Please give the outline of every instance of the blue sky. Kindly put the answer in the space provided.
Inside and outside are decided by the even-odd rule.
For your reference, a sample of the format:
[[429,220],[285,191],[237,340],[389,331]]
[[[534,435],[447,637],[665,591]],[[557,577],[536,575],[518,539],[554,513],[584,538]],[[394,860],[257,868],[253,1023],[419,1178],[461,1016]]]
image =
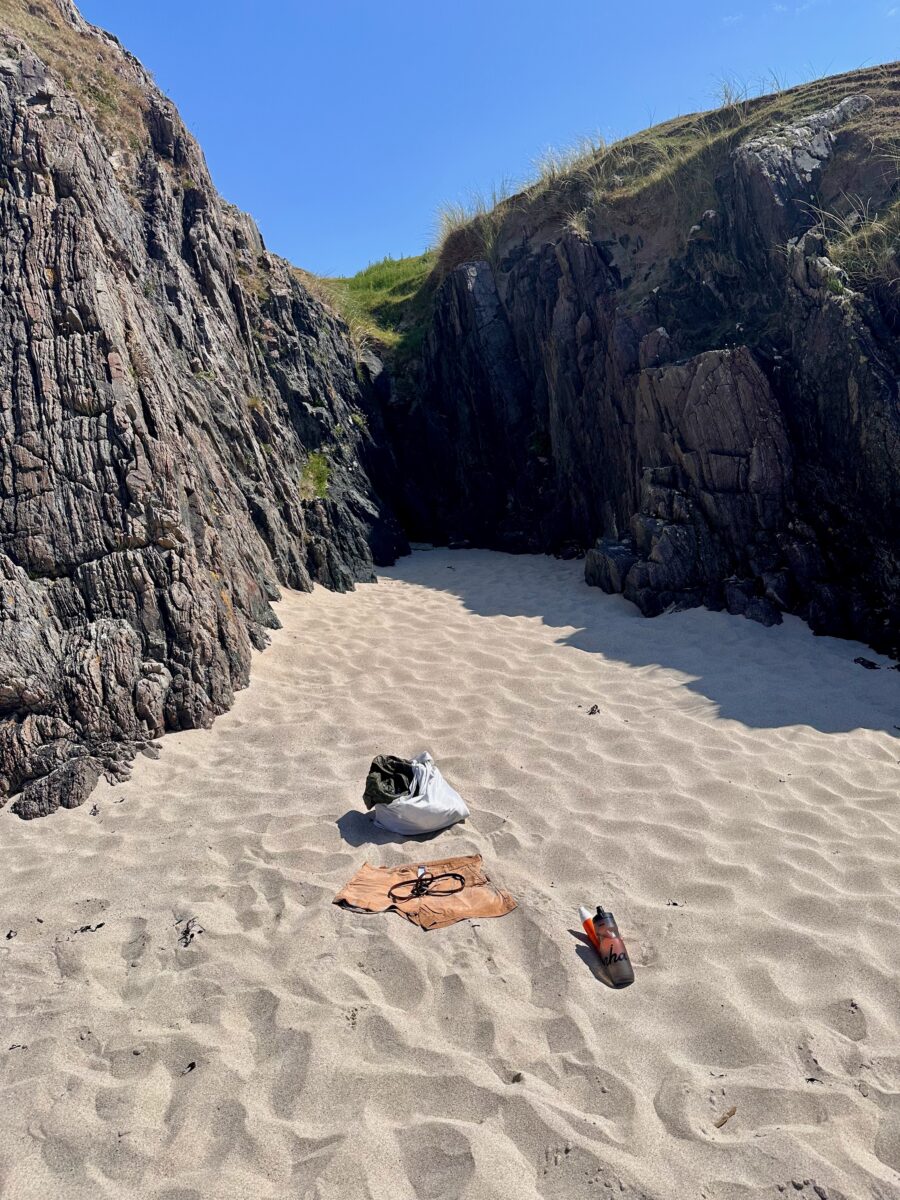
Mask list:
[[383,256],[419,253],[432,239],[437,208],[504,179],[521,180],[542,151],[597,132],[618,137],[684,112],[710,107],[722,77],[753,85],[773,71],[785,84],[900,58],[900,0],[554,0],[160,0],[80,0],[86,18],[111,30],[149,67],[205,150],[214,181],[225,197],[254,215],[270,248],[318,274],[348,274]]

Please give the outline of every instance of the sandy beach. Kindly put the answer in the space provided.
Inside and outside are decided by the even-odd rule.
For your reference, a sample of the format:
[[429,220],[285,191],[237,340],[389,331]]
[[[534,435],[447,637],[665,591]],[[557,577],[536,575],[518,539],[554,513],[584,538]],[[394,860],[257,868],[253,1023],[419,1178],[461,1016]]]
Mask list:
[[[888,663],[858,643],[817,638],[795,617],[775,629],[701,610],[645,620],[624,601],[583,585],[581,563],[471,551],[420,551],[351,594],[286,594],[277,611],[284,626],[255,661],[251,685],[210,730],[167,736],[122,785],[102,784],[84,807],[28,824],[3,811],[0,878],[0,1196],[7,1200],[145,1197],[167,1200],[579,1200],[607,1195],[658,1200],[888,1200],[900,1196],[900,672],[863,670],[855,656]],[[357,868],[475,853],[520,906],[508,916],[425,933],[395,916],[349,914],[330,903]],[[471,820],[422,843],[379,834],[363,814],[362,789],[372,755],[426,750],[470,805]],[[611,907],[635,961],[636,985],[615,993],[598,980],[578,933],[578,904]]]

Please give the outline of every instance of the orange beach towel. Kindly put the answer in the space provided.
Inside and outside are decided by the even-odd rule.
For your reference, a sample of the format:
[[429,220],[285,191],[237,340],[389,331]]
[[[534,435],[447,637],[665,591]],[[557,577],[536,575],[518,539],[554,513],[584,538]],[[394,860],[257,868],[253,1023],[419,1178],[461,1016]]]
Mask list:
[[[357,911],[376,913],[394,911],[425,930],[445,927],[464,919],[503,916],[516,908],[516,902],[506,891],[498,887],[483,873],[481,855],[475,855],[392,867],[373,867],[366,863],[335,897],[332,903]],[[410,899],[392,898],[388,892],[404,882],[410,886],[400,891],[411,890],[411,885],[416,879],[421,866],[432,876],[454,873],[463,877],[464,885],[461,890],[442,896],[433,893]],[[439,888],[458,886],[452,882],[440,881],[434,887]]]

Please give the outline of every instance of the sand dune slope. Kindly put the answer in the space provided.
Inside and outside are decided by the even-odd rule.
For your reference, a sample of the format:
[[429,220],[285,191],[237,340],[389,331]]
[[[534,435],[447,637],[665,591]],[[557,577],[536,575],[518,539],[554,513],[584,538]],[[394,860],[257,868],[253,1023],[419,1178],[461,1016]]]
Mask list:
[[[841,1200],[900,1198],[900,673],[854,665],[862,646],[816,638],[796,619],[775,630],[702,610],[645,622],[630,606],[581,584],[580,564],[476,552],[422,551],[350,595],[286,596],[273,646],[256,659],[252,685],[211,730],[166,737],[158,760],[141,759],[129,784],[99,789],[95,805],[28,824],[0,815],[0,1195],[5,1200],[147,1197],[153,1200],[579,1200],[607,1195],[658,1200]],[[338,910],[330,898],[363,861],[382,864],[475,852],[521,904],[510,916],[425,934],[392,915],[365,917]],[[471,821],[423,844],[379,838],[360,813],[364,774],[374,752],[412,753],[427,747],[472,808]],[[601,901],[614,910],[637,965],[636,986],[614,993],[597,980],[577,933],[576,906]]]

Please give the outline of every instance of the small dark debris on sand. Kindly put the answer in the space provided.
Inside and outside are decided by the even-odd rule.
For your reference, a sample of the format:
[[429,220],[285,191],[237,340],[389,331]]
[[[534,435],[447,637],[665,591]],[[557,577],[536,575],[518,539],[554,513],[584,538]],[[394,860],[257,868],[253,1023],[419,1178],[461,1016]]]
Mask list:
[[737,1113],[737,1106],[733,1106],[720,1117],[713,1122],[714,1126],[718,1129],[721,1128]]
[[105,922],[100,922],[93,926],[88,924],[73,930],[73,933],[93,933],[104,927]]
[[[790,1187],[796,1191],[801,1192],[806,1188],[811,1186],[814,1193],[821,1200],[829,1200],[828,1194],[825,1188],[810,1179],[800,1180],[795,1178],[790,1181]],[[777,1190],[781,1193],[785,1193],[788,1189],[788,1185],[784,1184],[777,1184]]]
[[600,712],[599,706],[597,704],[593,704],[589,710],[587,715],[591,716],[594,715],[598,715]]
[[188,1063],[181,1073],[182,1076],[188,1074],[196,1069],[197,1065],[196,1061],[192,1061]]
[[5,936],[5,940],[10,940],[14,939],[17,935],[17,930],[9,929]]
[[205,931],[196,918],[192,917],[186,921],[180,921],[176,922],[176,927],[184,923],[184,927],[179,935],[178,941],[182,946],[186,947],[191,944],[194,938]]

